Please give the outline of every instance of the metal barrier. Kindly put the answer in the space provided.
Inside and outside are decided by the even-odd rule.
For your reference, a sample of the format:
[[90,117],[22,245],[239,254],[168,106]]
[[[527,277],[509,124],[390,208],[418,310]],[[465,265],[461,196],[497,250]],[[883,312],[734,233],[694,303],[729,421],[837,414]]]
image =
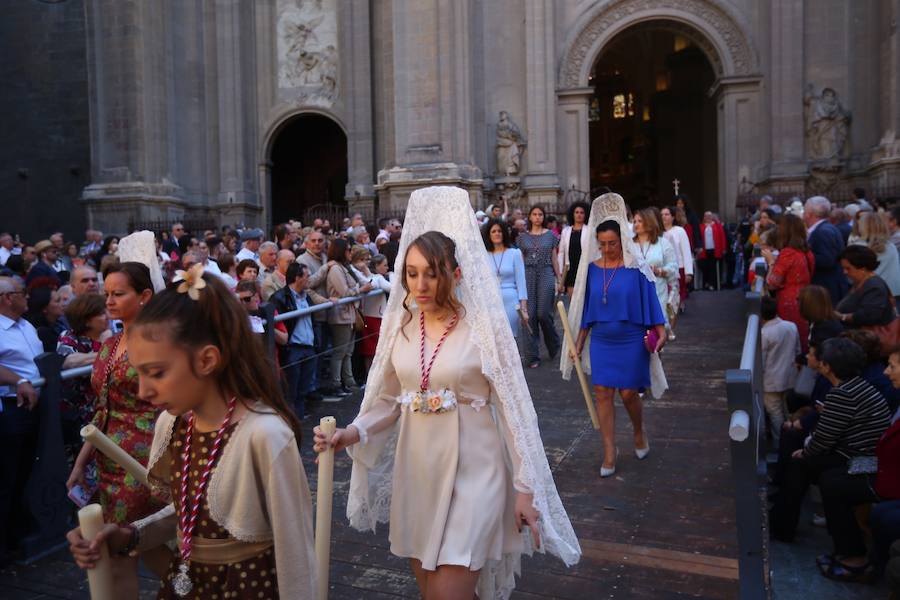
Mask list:
[[744,600],[759,600],[771,598],[768,539],[767,476],[765,453],[765,413],[763,405],[760,305],[765,283],[765,272],[758,271],[753,290],[745,295],[748,315],[740,368],[726,371],[727,402],[730,419],[729,434],[732,471],[734,477],[736,518],[739,552],[739,599]]
[[[65,484],[69,475],[62,434],[60,407],[63,380],[91,376],[92,365],[62,370],[63,357],[55,353],[43,353],[34,360],[42,377],[30,382],[41,393],[37,407],[38,435],[36,454],[31,473],[25,488],[25,502],[37,525],[37,530],[22,540],[25,562],[32,562],[58,550],[65,545],[64,535],[73,525],[74,504],[67,497]],[[275,346],[274,323],[298,317],[306,316],[338,306],[383,294],[384,290],[375,290],[366,294],[324,303],[275,316],[273,304],[262,304],[260,309],[266,322],[265,347],[274,367]]]

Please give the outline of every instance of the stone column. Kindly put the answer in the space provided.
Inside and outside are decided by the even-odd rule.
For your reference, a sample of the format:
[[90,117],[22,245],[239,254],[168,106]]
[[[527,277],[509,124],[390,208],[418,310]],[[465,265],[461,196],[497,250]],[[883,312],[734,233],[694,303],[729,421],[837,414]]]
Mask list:
[[558,142],[559,170],[559,183],[564,194],[567,190],[573,189],[590,193],[589,134],[589,114],[590,102],[595,90],[590,87],[557,90],[557,126],[559,130]]
[[717,112],[717,130],[719,154],[718,166],[719,174],[718,213],[723,220],[734,220],[737,216],[736,202],[738,197],[741,177],[759,163],[761,154],[760,136],[756,124],[759,118],[760,100],[760,77],[731,77],[720,79],[713,89]]
[[795,180],[802,183],[806,176],[806,167],[804,143],[805,135],[803,93],[804,89],[804,0],[783,0],[772,4],[770,13],[771,61],[771,74],[769,80],[771,92],[770,118],[771,128],[771,160],[770,179]]
[[85,4],[90,113],[91,157],[91,183],[82,193],[89,226],[110,233],[127,233],[132,227],[151,221],[180,219],[185,205],[181,188],[171,181],[169,170],[167,96],[171,78],[166,59],[169,44],[166,33],[168,15],[163,4],[101,0],[87,0]]
[[370,59],[371,42],[370,38],[371,18],[369,3],[352,0],[341,0],[338,8],[341,66],[339,73],[339,87],[346,113],[348,160],[348,181],[345,192],[351,210],[370,210],[374,202],[374,133],[372,119],[372,63]]
[[217,75],[219,150],[218,156],[220,176],[215,208],[222,222],[258,225],[263,216],[256,187],[257,176],[256,153],[256,95],[250,91],[255,89],[256,81],[254,66],[254,14],[252,5],[238,0],[218,0],[215,4],[216,71]]
[[396,0],[391,4],[392,16],[391,62],[394,75],[392,92],[393,114],[393,146],[394,164],[379,171],[377,190],[382,212],[393,213],[402,211],[412,190],[427,185],[457,185],[469,190],[474,203],[479,201],[483,176],[473,159],[473,110],[470,26],[472,21],[469,1],[443,0]]
[[526,82],[525,88],[527,141],[524,188],[530,203],[549,203],[557,200],[559,189],[559,178],[557,174],[556,153],[555,86],[555,48],[554,43],[555,25],[553,15],[554,6],[552,0],[525,0]]

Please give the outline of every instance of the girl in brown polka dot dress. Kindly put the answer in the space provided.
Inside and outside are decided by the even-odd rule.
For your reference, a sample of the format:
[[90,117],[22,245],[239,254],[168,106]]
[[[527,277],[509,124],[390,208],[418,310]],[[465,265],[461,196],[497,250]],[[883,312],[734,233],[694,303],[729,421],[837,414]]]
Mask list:
[[[217,277],[203,276],[200,265],[179,274],[183,279],[150,301],[135,323],[129,345],[130,360],[140,375],[140,397],[163,409],[156,423],[149,463],[149,478],[154,492],[171,502],[164,510],[124,528],[108,524],[99,537],[108,541],[110,553],[131,554],[153,548],[174,539],[178,546],[157,597],[163,599],[258,599],[271,598],[312,599],[316,590],[311,498],[298,450],[299,423],[284,401],[262,345],[251,332],[245,312]],[[81,568],[92,568],[98,559],[97,543],[87,544],[77,528],[68,534],[73,555]]]

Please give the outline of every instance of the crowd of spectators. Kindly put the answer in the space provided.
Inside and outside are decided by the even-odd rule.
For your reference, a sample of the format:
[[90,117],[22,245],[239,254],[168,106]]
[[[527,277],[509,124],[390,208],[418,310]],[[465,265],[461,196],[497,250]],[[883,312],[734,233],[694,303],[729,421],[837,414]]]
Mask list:
[[883,571],[895,593],[900,585],[900,416],[900,326],[895,304],[900,288],[900,207],[888,211],[865,200],[863,190],[857,190],[857,201],[839,208],[822,196],[792,201],[784,208],[767,197],[741,227],[751,279],[756,273],[755,265],[765,263],[765,293],[760,305],[764,404],[770,438],[778,457],[770,476],[770,532],[781,542],[794,542],[802,523],[802,511],[810,486],[818,486],[821,503],[808,525],[826,527],[834,545],[815,560],[822,576],[845,582],[874,582]]

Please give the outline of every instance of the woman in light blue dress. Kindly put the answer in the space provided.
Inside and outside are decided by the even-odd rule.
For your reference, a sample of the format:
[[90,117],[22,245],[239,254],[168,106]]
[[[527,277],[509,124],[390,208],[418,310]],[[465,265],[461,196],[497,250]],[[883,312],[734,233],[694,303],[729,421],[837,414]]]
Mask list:
[[499,219],[491,218],[482,227],[482,236],[488,253],[487,259],[493,273],[495,273],[499,281],[505,310],[514,336],[518,337],[521,320],[528,321],[527,298],[527,292],[524,261],[521,253],[518,249],[511,247],[512,243],[508,226]]

